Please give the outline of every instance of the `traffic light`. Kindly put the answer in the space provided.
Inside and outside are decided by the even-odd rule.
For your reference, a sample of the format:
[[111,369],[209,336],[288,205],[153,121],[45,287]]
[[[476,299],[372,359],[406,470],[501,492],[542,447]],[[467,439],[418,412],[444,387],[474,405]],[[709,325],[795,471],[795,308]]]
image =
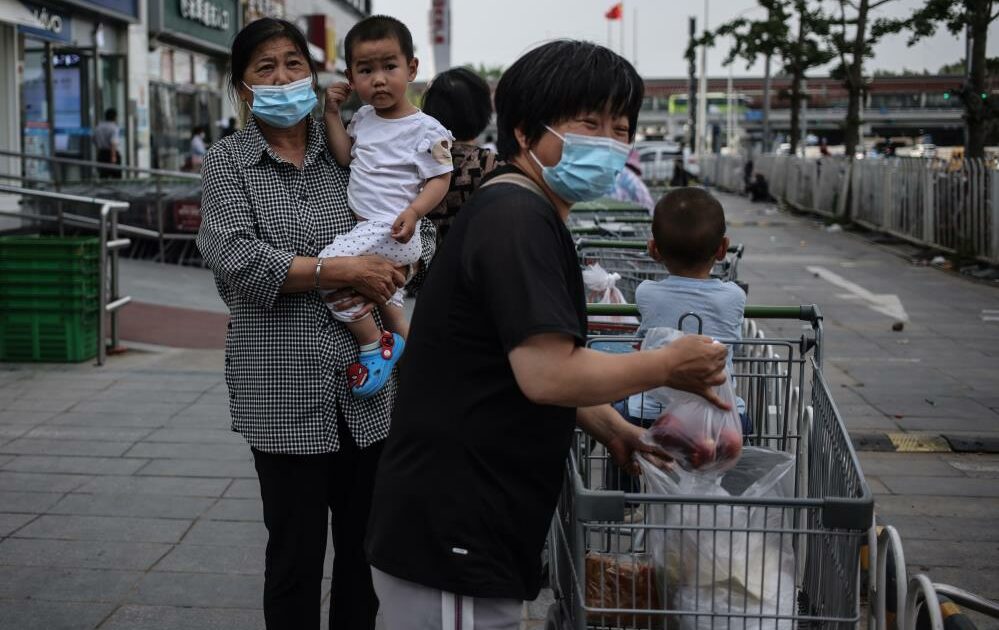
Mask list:
[[951,97],[951,92],[950,90],[946,90],[943,94],[943,98],[945,101],[949,101]]

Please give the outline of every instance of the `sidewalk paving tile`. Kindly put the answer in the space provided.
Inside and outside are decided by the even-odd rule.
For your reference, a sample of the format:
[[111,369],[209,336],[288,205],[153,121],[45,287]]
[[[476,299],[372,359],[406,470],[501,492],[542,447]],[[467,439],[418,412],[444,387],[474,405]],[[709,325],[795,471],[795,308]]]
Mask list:
[[92,426],[53,425],[43,424],[27,431],[23,437],[30,438],[61,440],[102,441],[121,442],[136,442],[152,432],[153,428],[96,427]]
[[161,519],[114,516],[93,516],[45,514],[16,533],[15,537],[22,538],[87,541],[173,543],[178,542],[191,525],[191,521],[183,519]]
[[168,544],[156,543],[135,543],[96,541],[70,541],[41,539],[7,538],[0,542],[0,565],[88,568],[130,570],[147,570],[172,547]]
[[999,484],[990,479],[968,478],[941,478],[914,476],[881,476],[881,480],[894,494],[925,495],[948,495],[970,497],[999,497]]
[[999,530],[996,526],[997,515],[960,518],[949,516],[931,517],[922,515],[916,516],[906,516],[892,515],[887,519],[898,531],[904,544],[910,539],[946,541],[959,541],[974,546],[979,543],[999,543]]
[[264,571],[264,554],[261,548],[254,546],[204,545],[183,543],[176,546],[154,567],[153,571],[162,572],[212,573],[231,575],[261,575]]
[[7,411],[12,412],[18,411],[41,412],[60,412],[65,411],[78,404],[77,400],[70,399],[40,398],[35,399],[29,398],[18,398],[3,404],[3,408]]
[[7,513],[0,513],[0,537],[5,537],[20,529],[35,518],[35,515],[31,514]]
[[256,479],[257,475],[252,461],[235,461],[225,460],[215,461],[200,459],[153,459],[136,474],[141,475],[171,476],[182,477],[211,477],[244,478]]
[[267,531],[262,522],[226,521],[198,520],[191,528],[183,538],[183,543],[193,545],[207,545],[248,546],[261,549],[267,544]]
[[[119,390],[132,390],[140,392],[154,390],[170,392],[190,392],[200,394],[214,389],[218,386],[216,379],[193,378],[158,379],[155,383],[150,383],[151,379],[123,379],[116,382],[112,388]],[[225,387],[223,383],[221,387]]]
[[177,496],[212,497],[220,497],[232,481],[228,479],[184,478],[164,477],[144,477],[140,476],[126,477],[105,476],[93,479],[77,489],[77,492],[100,494],[104,493],[145,494]]
[[149,402],[133,401],[105,400],[99,398],[95,400],[84,401],[76,405],[72,410],[83,413],[109,413],[147,415],[160,415],[171,416],[186,407],[187,403]]
[[56,416],[56,412],[43,412],[13,411],[0,410],[0,425],[28,425],[33,426],[39,424]]
[[25,599],[61,602],[120,602],[144,574],[137,571],[122,571],[110,569],[89,569],[7,566],[0,566],[0,599]]
[[101,475],[130,475],[149,462],[149,460],[99,457],[67,456],[49,456],[21,455],[4,464],[0,465],[0,469],[26,472],[49,473],[71,473]]
[[85,402],[105,401],[117,403],[168,403],[176,405],[195,403],[203,394],[197,391],[179,391],[173,390],[126,388],[116,385],[108,389],[92,394]]
[[144,439],[149,442],[167,442],[201,444],[206,443],[239,444],[246,446],[245,440],[238,434],[226,429],[164,428],[156,431]]
[[865,474],[874,476],[893,475],[921,475],[939,477],[964,477],[963,473],[946,462],[939,454],[933,453],[863,452],[859,452],[858,456]]
[[101,625],[101,630],[135,630],[139,628],[155,628],[159,630],[190,630],[194,629],[215,630],[264,630],[265,626],[262,612],[254,610],[211,608],[179,608],[171,606],[126,605],[116,610],[109,620]]
[[203,518],[209,520],[263,522],[262,501],[258,498],[252,499],[238,499],[222,498],[203,514]]
[[53,514],[67,514],[97,516],[140,517],[174,519],[194,519],[204,513],[215,503],[216,499],[205,497],[172,496],[166,501],[163,496],[155,494],[87,494],[69,493],[56,502],[46,511]]
[[135,457],[157,459],[200,459],[222,461],[246,461],[252,464],[253,458],[249,447],[245,444],[226,444],[214,443],[210,444],[158,442],[147,442],[143,441],[135,444],[124,456],[129,457]]
[[931,431],[937,433],[961,432],[962,431],[983,433],[999,430],[999,415],[994,420],[980,415],[975,418],[963,418],[943,415],[947,411],[943,411],[940,417],[926,417],[904,416],[897,419],[899,426],[905,431]]
[[29,492],[69,492],[92,480],[93,476],[62,474],[50,474],[26,473],[7,471],[0,471],[0,491]]
[[0,628],[18,630],[92,630],[115,609],[115,604],[107,603],[80,603],[58,602],[22,601],[15,606],[7,605],[0,606]]
[[9,513],[22,513],[37,514],[45,512],[59,501],[63,494],[55,492],[32,492],[0,491],[0,512]]
[[168,416],[159,414],[103,413],[70,411],[55,416],[45,422],[47,426],[61,426],[66,425],[80,427],[120,428],[147,428],[154,430],[164,426],[168,420]]
[[262,608],[263,575],[229,575],[194,573],[152,572],[145,575],[134,591],[128,595],[126,602],[135,604],[164,605],[183,607],[208,607],[253,609]]
[[991,514],[999,515],[999,498],[975,497],[974,501],[969,501],[967,497],[946,494],[925,496],[915,495],[904,495],[878,496],[875,510],[879,514],[909,516],[918,516],[970,518]]
[[224,498],[260,498],[260,488],[259,481],[246,479],[236,479],[223,495]]
[[129,442],[114,442],[83,440],[61,440],[26,438],[18,438],[0,447],[0,453],[15,454],[44,455],[110,456],[120,456],[133,445]]

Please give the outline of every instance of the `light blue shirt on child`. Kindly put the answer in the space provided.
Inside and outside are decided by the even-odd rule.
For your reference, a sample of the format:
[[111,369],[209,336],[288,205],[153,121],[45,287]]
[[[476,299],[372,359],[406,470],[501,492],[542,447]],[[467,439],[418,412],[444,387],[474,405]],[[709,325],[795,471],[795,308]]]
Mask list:
[[[640,334],[650,329],[661,327],[678,328],[678,321],[685,313],[694,312],[701,317],[703,324],[702,334],[716,339],[727,340],[741,339],[746,297],[745,292],[734,283],[714,279],[696,279],[671,275],[662,280],[641,282],[636,291],[635,301],[641,316]],[[661,405],[647,396],[635,395],[629,399],[629,415],[648,419],[657,419],[661,413]],[[689,333],[697,333],[697,320],[692,316],[684,320],[683,331]],[[730,375],[733,371],[732,353],[730,349],[727,367]]]

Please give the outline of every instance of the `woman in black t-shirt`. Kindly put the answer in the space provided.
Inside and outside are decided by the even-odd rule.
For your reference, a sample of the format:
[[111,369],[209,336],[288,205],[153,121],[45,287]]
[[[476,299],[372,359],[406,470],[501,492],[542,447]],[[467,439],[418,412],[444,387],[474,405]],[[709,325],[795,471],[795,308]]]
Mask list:
[[396,630],[486,627],[512,630],[519,627],[521,601],[535,598],[540,588],[540,554],[559,491],[564,462],[576,425],[603,443],[621,465],[629,467],[632,451],[648,449],[640,441],[641,430],[623,420],[607,403],[661,385],[697,392],[721,405],[709,388],[723,382],[727,349],[705,337],[688,337],[656,351],[608,355],[585,349],[586,321],[584,290],[572,238],[565,224],[571,203],[600,197],[611,187],[628,154],[643,96],[643,83],[632,65],[612,51],[594,44],[565,40],[548,43],[524,55],[503,75],[496,92],[499,154],[509,165],[496,170],[464,206],[428,275],[413,317],[411,338],[400,364],[399,389],[391,430],[377,473],[366,547],[386,627]]

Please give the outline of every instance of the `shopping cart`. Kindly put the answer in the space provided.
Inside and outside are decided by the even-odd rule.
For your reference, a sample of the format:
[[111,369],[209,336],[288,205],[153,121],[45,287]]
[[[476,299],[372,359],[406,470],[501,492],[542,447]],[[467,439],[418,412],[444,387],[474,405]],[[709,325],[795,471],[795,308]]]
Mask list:
[[[860,551],[872,522],[873,499],[821,369],[822,318],[817,307],[746,307],[746,318],[796,319],[809,323],[812,330],[796,339],[749,339],[736,341],[735,378],[738,394],[744,398],[753,424],[745,443],[793,456],[792,490],[784,497],[679,496],[617,491],[604,487],[605,471],[614,465],[602,447],[594,448],[590,438],[579,432],[566,464],[564,484],[549,536],[549,576],[556,600],[548,611],[547,630],[626,628],[775,628],[781,630],[797,627],[856,628],[860,619]],[[670,552],[684,559],[688,568],[683,579],[655,560],[664,554],[662,540],[682,543]],[[755,584],[758,592],[775,592],[777,607],[750,605],[749,587],[740,595],[734,584]],[[590,344],[606,351],[631,349],[636,339],[599,337]],[[591,314],[635,316],[635,308],[591,304]],[[756,540],[759,553],[739,555],[733,549],[748,547]],[[696,541],[685,550],[683,541]],[[679,518],[660,518],[665,513]]]
[[621,238],[647,238],[651,233],[650,225],[651,217],[647,208],[628,202],[607,198],[602,198],[594,201],[577,203],[571,209],[568,223],[573,235],[597,235]]
[[[663,263],[653,260],[647,253],[647,240],[633,240],[585,237],[576,240],[577,253],[581,264],[586,265],[597,263],[609,271],[618,273],[621,277],[616,284],[628,302],[634,302],[634,293],[640,283],[646,280],[660,280],[668,275]],[[725,259],[716,263],[711,275],[722,280],[737,282],[748,292],[748,286],[738,280],[739,264],[744,253],[744,245],[736,244],[729,247],[728,254]]]

